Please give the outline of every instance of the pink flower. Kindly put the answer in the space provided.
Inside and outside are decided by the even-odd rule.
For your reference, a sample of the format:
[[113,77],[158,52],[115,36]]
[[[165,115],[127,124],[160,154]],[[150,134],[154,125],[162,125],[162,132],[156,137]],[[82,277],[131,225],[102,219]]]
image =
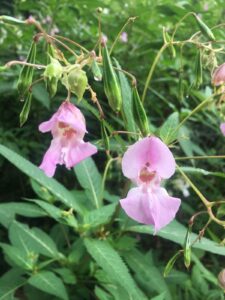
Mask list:
[[221,131],[224,136],[225,136],[225,122],[223,123],[221,123],[220,128]]
[[212,77],[212,84],[216,86],[220,85],[224,83],[225,83],[225,63],[224,63],[218,67],[215,71]]
[[83,139],[86,132],[86,126],[84,117],[80,110],[72,104],[65,100],[61,105],[56,113],[52,116],[50,120],[44,122],[39,125],[39,130],[42,132],[46,132],[51,131],[53,138],[51,144],[49,148],[45,154],[42,162],[40,168],[44,171],[47,176],[51,177],[54,175],[57,164],[64,165],[69,169],[81,161],[94,154],[97,152],[97,148],[89,142],[84,142]]
[[120,38],[121,42],[126,43],[128,42],[128,36],[127,32],[122,32],[120,36]]
[[121,205],[129,217],[141,223],[148,224],[152,224],[155,228],[155,232],[159,230],[173,220],[179,208],[181,202],[179,198],[170,197],[165,189],[160,186],[161,180],[169,178],[175,173],[175,160],[169,148],[157,137],[146,137],[129,147],[127,151],[126,151],[122,160],[122,170],[124,175],[135,183],[138,187],[131,189],[126,198],[120,200]]

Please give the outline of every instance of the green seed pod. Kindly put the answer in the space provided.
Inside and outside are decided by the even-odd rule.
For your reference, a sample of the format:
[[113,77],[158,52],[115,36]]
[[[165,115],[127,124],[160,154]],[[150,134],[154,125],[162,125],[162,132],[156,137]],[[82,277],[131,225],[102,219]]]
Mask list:
[[202,83],[202,62],[201,51],[199,50],[196,56],[195,65],[195,79],[194,86],[197,88],[199,88]]
[[57,60],[52,57],[50,57],[50,64],[48,64],[45,70],[44,75],[48,91],[51,98],[55,95],[57,91],[58,81],[62,76],[63,71],[63,67],[61,65],[58,60]]
[[134,119],[141,132],[143,136],[147,136],[149,133],[149,126],[147,116],[142,103],[136,87],[136,85],[133,89],[132,94],[132,102]]
[[2,21],[7,24],[14,25],[25,25],[27,24],[26,21],[20,20],[10,16],[3,15],[1,16],[0,17],[0,21]]
[[191,250],[190,237],[192,229],[192,226],[189,226],[189,227],[186,234],[184,245],[184,263],[187,269],[188,268],[189,268],[191,261]]
[[103,70],[104,90],[106,95],[108,99],[109,104],[113,111],[118,112],[120,111],[122,103],[122,97],[121,90],[117,76],[113,68],[112,64],[106,45],[103,45],[102,55],[103,59]]
[[26,97],[25,102],[23,106],[22,110],[20,114],[20,127],[22,127],[26,121],[27,121],[31,106],[32,96],[33,95],[29,92]]
[[168,262],[164,270],[163,275],[165,277],[167,277],[173,268],[174,265],[177,259],[178,259],[182,252],[180,251],[178,251]]
[[205,35],[208,39],[209,37],[209,40],[215,41],[215,37],[213,33],[209,27],[195,14],[194,15],[194,16],[196,20],[200,30],[204,36]]
[[106,127],[105,126],[102,120],[101,125],[101,134],[104,145],[106,152],[109,152],[110,146],[109,138]]
[[91,69],[94,76],[94,79],[97,81],[101,81],[102,79],[102,74],[101,70],[98,65],[96,61],[97,60],[93,60],[92,64],[91,65]]
[[[34,73],[33,67],[25,65],[24,64],[21,70],[17,84],[17,88],[20,96],[22,98],[24,98],[28,92],[28,90],[30,86],[32,83],[33,75],[33,71]],[[36,55],[36,43],[33,41],[30,48],[26,62],[34,64],[35,63]]]
[[85,71],[84,71],[79,67],[81,66],[76,66],[65,76],[65,80],[68,82],[66,83],[69,89],[77,96],[79,102],[83,97],[83,96],[88,84],[88,79]]

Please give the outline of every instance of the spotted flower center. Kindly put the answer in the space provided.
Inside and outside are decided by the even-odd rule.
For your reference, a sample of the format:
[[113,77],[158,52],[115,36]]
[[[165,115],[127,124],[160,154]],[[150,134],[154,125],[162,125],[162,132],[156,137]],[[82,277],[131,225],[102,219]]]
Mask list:
[[142,169],[139,175],[140,180],[144,183],[149,183],[155,178],[156,172],[152,171],[154,172],[150,172],[147,167],[147,166],[143,168]]
[[67,139],[71,139],[76,133],[76,130],[75,130],[70,126],[67,124],[63,122],[58,122],[58,127],[60,131],[60,132],[62,135],[63,136]]

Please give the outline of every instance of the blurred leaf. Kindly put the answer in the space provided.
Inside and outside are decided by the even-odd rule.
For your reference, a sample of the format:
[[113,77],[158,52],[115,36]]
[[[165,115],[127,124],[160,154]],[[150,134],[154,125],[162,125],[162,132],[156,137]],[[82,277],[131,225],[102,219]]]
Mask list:
[[179,114],[176,112],[175,112],[171,114],[163,124],[160,129],[159,133],[160,137],[165,144],[169,144],[173,142],[177,138],[178,132],[176,129],[179,123]]
[[59,258],[59,253],[54,242],[45,232],[38,228],[34,228],[30,229],[27,225],[20,223],[14,220],[9,228],[9,238],[12,244],[21,249],[28,255],[32,253],[39,253],[44,255],[48,257]]
[[25,174],[34,179],[43,186],[50,190],[59,200],[69,207],[73,207],[76,211],[80,212],[81,211],[82,213],[82,208],[80,211],[79,207],[71,193],[62,185],[54,179],[52,178],[47,177],[43,172],[43,171],[21,156],[8,148],[2,145],[0,145],[0,154],[2,155]]
[[95,208],[99,208],[102,204],[101,203],[102,193],[101,189],[102,179],[100,174],[92,158],[87,158],[78,164],[74,169],[78,180],[81,186],[84,188],[87,195],[90,201],[92,201]]
[[110,245],[107,241],[103,241],[91,239],[85,239],[85,245],[89,253],[94,259],[101,268],[118,284],[123,286],[129,294],[131,298],[134,297],[134,299],[139,299],[138,289],[128,270],[126,266],[119,255]]
[[55,296],[61,298],[59,299],[67,300],[69,299],[67,293],[67,292],[63,283],[62,280],[53,273],[49,271],[42,271],[40,272],[35,274],[31,277],[29,278],[28,283],[37,288],[47,293]]
[[0,300],[13,300],[14,298],[13,296],[15,291],[26,283],[26,279],[22,278],[21,274],[22,274],[21,270],[15,269],[11,269],[3,275],[0,279]]
[[[185,237],[187,230],[183,225],[176,221],[174,221],[162,229],[156,234],[161,237],[172,241],[181,245],[183,245]],[[200,241],[196,242],[192,247],[204,250],[213,253],[225,256],[225,246],[222,246],[208,239],[203,237]],[[154,230],[152,226],[144,225],[139,225],[135,226],[132,226],[126,229],[129,231],[148,234],[152,235],[154,234]],[[191,242],[195,240],[198,234],[192,233],[190,237]]]

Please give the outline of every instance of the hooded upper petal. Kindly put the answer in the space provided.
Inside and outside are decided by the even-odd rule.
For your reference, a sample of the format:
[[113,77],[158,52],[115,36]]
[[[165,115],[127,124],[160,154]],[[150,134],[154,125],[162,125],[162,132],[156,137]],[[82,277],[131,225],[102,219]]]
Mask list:
[[163,188],[159,188],[155,190],[154,191],[154,192],[148,194],[148,198],[150,205],[150,209],[153,220],[155,231],[156,232],[167,225],[168,224],[174,219],[177,212],[180,206],[181,202],[180,198],[175,198],[168,195],[167,191]]
[[220,128],[223,135],[225,136],[225,123],[221,123]]
[[154,224],[154,222],[153,218],[151,214],[148,198],[148,194],[147,193],[142,191],[143,190],[139,187],[135,188],[132,188],[129,192],[126,198],[120,200],[120,203],[122,207],[128,216],[138,222],[146,224]]
[[133,180],[135,180],[138,176],[143,167],[148,163],[150,166],[151,171],[156,171],[160,177],[164,178],[168,178],[172,176],[175,171],[175,161],[173,155],[169,149],[159,138],[155,137],[147,137],[143,139],[130,146],[123,156],[122,163],[122,170],[125,176]]

